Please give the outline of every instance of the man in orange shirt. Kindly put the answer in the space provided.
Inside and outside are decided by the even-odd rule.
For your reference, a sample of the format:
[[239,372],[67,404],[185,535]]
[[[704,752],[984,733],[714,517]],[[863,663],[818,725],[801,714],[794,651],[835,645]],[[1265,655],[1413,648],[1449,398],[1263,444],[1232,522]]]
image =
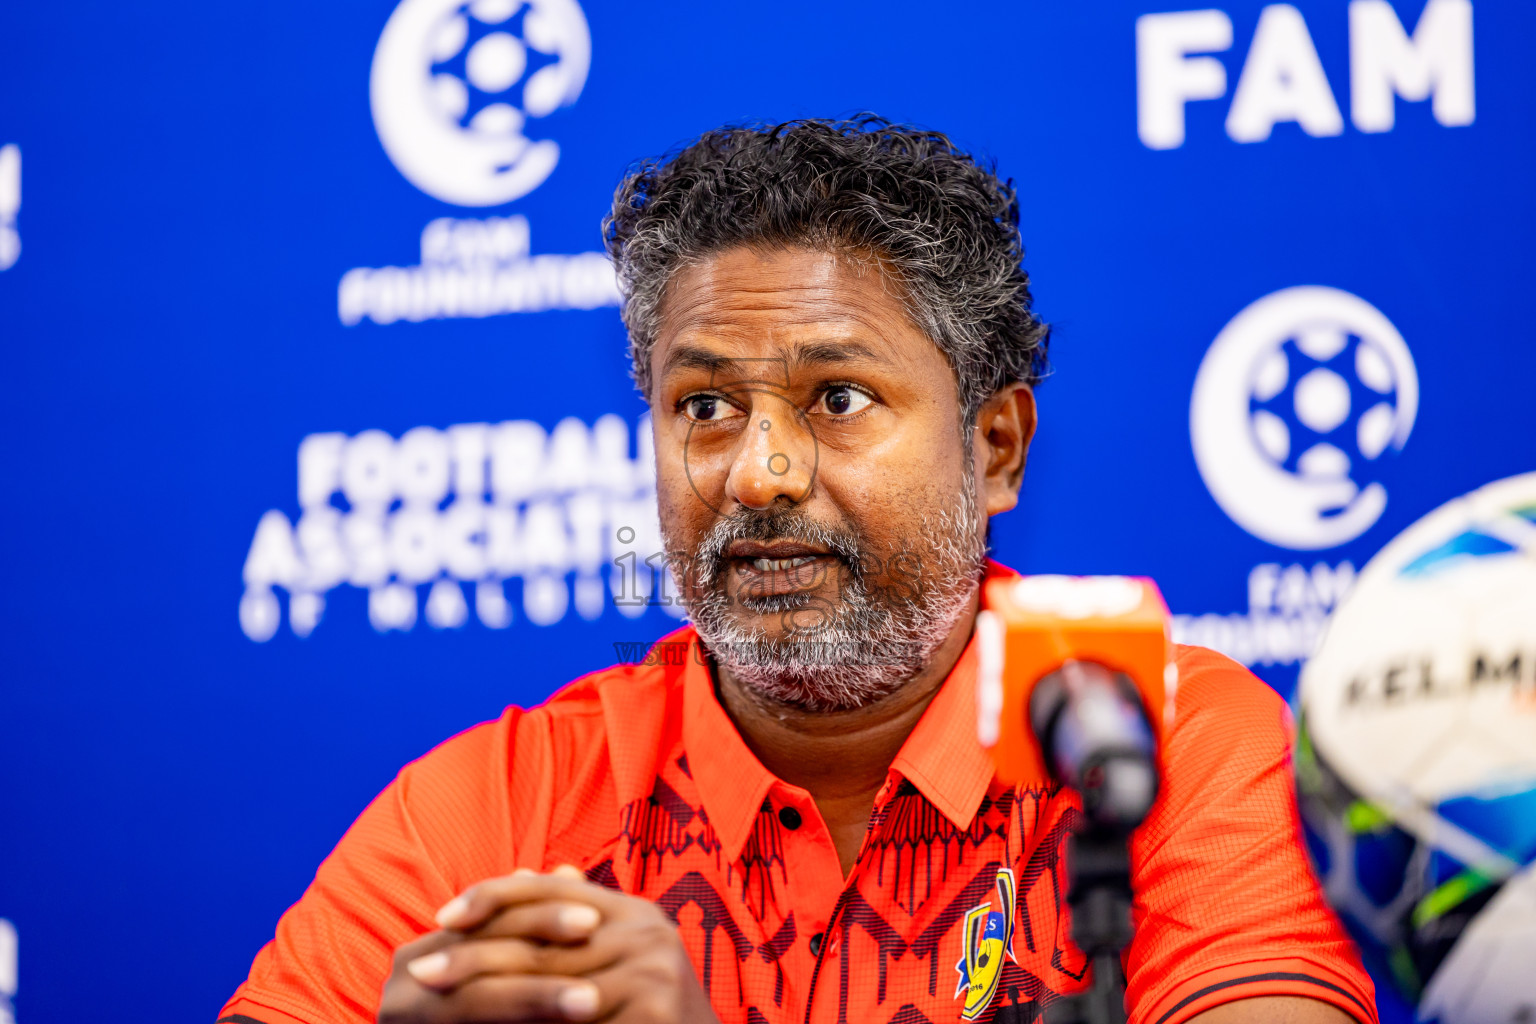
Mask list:
[[[617,666],[576,681],[542,706],[472,728],[407,767],[350,828],[222,1013],[225,1024],[327,1024],[537,1020],[655,1022],[1031,1022],[1057,996],[1084,988],[1086,963],[1069,938],[1062,841],[1081,816],[1071,791],[1002,787],[976,739],[974,627],[982,578],[1012,572],[986,560],[987,517],[1014,507],[1036,418],[1033,391],[1045,367],[1047,331],[1031,314],[1013,190],[939,135],[866,120],[723,129],[632,173],[620,187],[605,232],[619,272],[636,380],[652,407],[659,509],[669,562],[693,624],[658,642],[642,664]],[[1133,1024],[1375,1021],[1372,986],[1309,873],[1298,835],[1282,702],[1238,666],[1206,650],[1180,648],[1177,710],[1160,755],[1163,788],[1131,847],[1137,933],[1125,956],[1127,1010]]]

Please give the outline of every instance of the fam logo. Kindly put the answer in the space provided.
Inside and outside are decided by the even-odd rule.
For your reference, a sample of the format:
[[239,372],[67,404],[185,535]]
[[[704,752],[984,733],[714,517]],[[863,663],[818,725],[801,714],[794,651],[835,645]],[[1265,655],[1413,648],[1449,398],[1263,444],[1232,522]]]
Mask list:
[[1349,293],[1328,287],[1304,286],[1281,290],[1250,304],[1222,329],[1205,356],[1194,383],[1189,424],[1197,466],[1212,496],[1234,521],[1256,537],[1286,549],[1315,550],[1337,547],[1359,536],[1377,521],[1387,504],[1387,491],[1376,477],[1382,455],[1402,449],[1415,423],[1419,383],[1409,348],[1391,322],[1372,305]]
[[16,262],[21,252],[21,241],[17,225],[17,220],[21,203],[21,155],[19,147],[13,143],[0,147],[0,271],[9,270]]
[[[590,67],[591,42],[586,19],[574,0],[402,0],[386,23],[375,50],[369,86],[373,121],[385,153],[410,184],[439,201],[459,207],[494,208],[524,197],[545,182],[558,164],[560,149],[555,139],[537,138],[539,122],[578,100]],[[417,265],[354,268],[344,275],[338,288],[338,316],[343,324],[412,322],[618,305],[619,297],[612,266],[601,252],[533,255],[528,220],[518,215],[478,219],[437,218],[422,231]]]
[[538,187],[555,167],[560,151],[554,140],[532,140],[526,133],[530,123],[576,101],[585,83],[590,59],[590,39],[585,18],[574,0],[474,0],[402,0],[386,24],[373,59],[370,89],[373,117],[380,140],[394,165],[419,189],[445,202],[472,207],[498,206],[521,197]]
[[[1238,525],[1261,540],[1298,551],[1324,550],[1353,541],[1378,521],[1387,504],[1387,490],[1377,478],[1382,459],[1405,446],[1417,415],[1418,379],[1410,350],[1387,317],[1359,297],[1330,287],[1301,286],[1280,290],[1249,305],[1222,329],[1205,356],[1196,377],[1191,404],[1191,438],[1198,469],[1215,501]],[[1313,652],[1331,614],[1353,587],[1357,571],[1351,562],[1253,566],[1248,579],[1246,612],[1174,615],[1174,641],[1217,649],[1250,667],[1296,665]]]
[[[1472,3],[1468,0],[1428,0],[1410,35],[1387,0],[1351,0],[1348,6],[1348,93],[1350,121],[1359,133],[1382,133],[1395,128],[1397,99],[1418,103],[1429,99],[1434,120],[1445,127],[1467,126],[1475,121]],[[1229,139],[1241,143],[1264,142],[1278,124],[1293,123],[1311,137],[1340,136],[1346,129],[1335,86],[1330,82],[1302,12],[1290,4],[1277,3],[1263,7],[1236,82],[1224,126]],[[1147,148],[1163,150],[1181,147],[1186,139],[1185,113],[1188,102],[1220,100],[1228,93],[1228,67],[1211,54],[1229,51],[1234,43],[1233,21],[1223,10],[1207,9],[1143,15],[1136,23],[1138,135]]]
[[1265,563],[1252,567],[1247,578],[1247,611],[1173,615],[1171,625],[1173,642],[1215,649],[1252,669],[1279,666],[1294,666],[1307,659],[1320,641],[1330,617],[1353,588],[1358,574],[1352,562],[1346,560],[1332,566],[1323,560],[1310,565]]
[[996,877],[996,910],[992,902],[984,902],[967,912],[961,929],[962,955],[956,966],[959,977],[955,997],[965,996],[961,1016],[964,1021],[975,1021],[985,1011],[998,988],[1005,957],[1016,962],[1012,941],[1014,922],[1016,886],[1013,871],[1005,868],[999,870]]

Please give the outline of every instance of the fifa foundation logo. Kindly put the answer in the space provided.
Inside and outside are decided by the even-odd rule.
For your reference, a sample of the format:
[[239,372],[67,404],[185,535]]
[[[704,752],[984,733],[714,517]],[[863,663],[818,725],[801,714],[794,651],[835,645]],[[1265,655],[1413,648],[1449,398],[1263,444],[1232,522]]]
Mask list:
[[[497,207],[526,196],[547,180],[561,158],[558,142],[540,136],[539,122],[578,100],[589,72],[591,45],[586,19],[574,0],[403,0],[387,20],[376,48],[369,78],[373,122],[386,155],[408,182],[435,199],[459,207]],[[439,218],[422,230],[419,265],[358,268],[346,272],[338,288],[338,317],[348,327],[369,319],[379,324],[618,305],[619,293],[605,253],[531,254],[529,223],[523,217],[494,217],[483,220]]]
[[1418,400],[1417,374],[1409,349],[1392,323],[1369,303],[1349,293],[1327,287],[1305,286],[1274,292],[1243,309],[1217,336],[1198,370],[1191,403],[1191,438],[1199,471],[1212,496],[1231,519],[1254,536],[1281,547],[1303,550],[1329,549],[1355,539],[1377,522],[1387,504],[1387,491],[1377,477],[1381,458],[1404,447],[1414,424]]

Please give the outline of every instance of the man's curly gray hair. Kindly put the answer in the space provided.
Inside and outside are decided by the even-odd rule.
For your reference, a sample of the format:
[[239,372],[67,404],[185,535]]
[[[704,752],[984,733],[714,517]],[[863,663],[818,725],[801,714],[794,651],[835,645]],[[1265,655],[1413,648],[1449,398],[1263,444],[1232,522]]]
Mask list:
[[955,371],[967,434],[976,411],[999,387],[1018,380],[1034,386],[1045,373],[1049,328],[1034,316],[1018,227],[1018,200],[1013,187],[940,134],[865,115],[849,120],[806,119],[777,125],[747,124],[717,128],[670,155],[637,163],[620,183],[603,227],[606,246],[617,270],[635,382],[650,397],[650,357],[668,284],[679,269],[739,245],[764,250],[801,247],[830,251],[877,265],[897,287],[915,323],[939,345]]

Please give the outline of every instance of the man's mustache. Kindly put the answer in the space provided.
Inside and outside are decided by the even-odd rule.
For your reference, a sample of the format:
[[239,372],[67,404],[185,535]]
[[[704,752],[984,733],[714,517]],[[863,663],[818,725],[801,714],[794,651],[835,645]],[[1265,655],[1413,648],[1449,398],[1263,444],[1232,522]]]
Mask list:
[[742,507],[716,521],[698,547],[692,560],[702,585],[707,585],[721,578],[728,560],[725,553],[733,542],[787,540],[825,548],[854,572],[858,572],[863,560],[864,547],[857,532],[846,526],[830,526],[816,521],[799,508],[791,506],[756,509]]

